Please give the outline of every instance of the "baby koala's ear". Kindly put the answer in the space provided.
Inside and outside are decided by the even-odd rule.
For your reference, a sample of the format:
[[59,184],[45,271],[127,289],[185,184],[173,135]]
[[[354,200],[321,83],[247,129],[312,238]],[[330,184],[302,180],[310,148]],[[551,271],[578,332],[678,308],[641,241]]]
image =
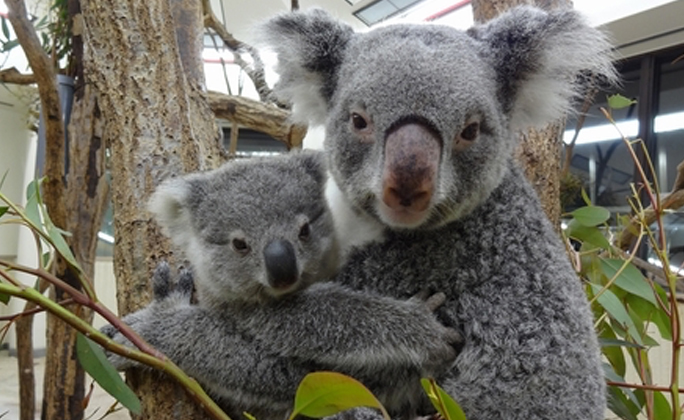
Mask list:
[[155,220],[162,228],[165,234],[169,236],[176,245],[183,247],[192,235],[192,222],[189,205],[191,194],[191,182],[183,178],[173,178],[167,180],[160,184],[150,198],[148,205],[148,210],[152,213]]

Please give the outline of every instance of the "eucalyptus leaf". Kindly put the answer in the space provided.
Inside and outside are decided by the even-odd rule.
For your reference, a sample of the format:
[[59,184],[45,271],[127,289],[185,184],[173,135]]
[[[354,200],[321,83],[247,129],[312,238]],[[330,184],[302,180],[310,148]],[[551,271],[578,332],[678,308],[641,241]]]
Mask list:
[[19,43],[18,39],[13,39],[3,43],[2,48],[2,52],[7,52],[11,50],[19,45]]
[[653,411],[655,419],[672,419],[672,409],[670,403],[660,390],[653,393]]
[[133,413],[140,414],[141,410],[141,405],[138,398],[122,379],[117,371],[107,359],[103,351],[99,346],[83,335],[79,333],[77,336],[76,349],[79,362],[83,368],[102,388]]
[[616,110],[626,108],[634,104],[636,104],[636,100],[630,99],[619,94],[615,94],[607,97],[608,106],[612,109]]
[[2,217],[9,209],[9,207],[5,206],[0,206],[0,217]]
[[646,349],[645,347],[628,341],[622,340],[615,338],[616,339],[603,338],[599,338],[599,343],[602,348],[611,347],[627,347],[641,349]]
[[595,247],[603,249],[610,249],[610,244],[609,242],[600,229],[594,226],[585,226],[574,219],[568,223],[568,227],[566,229],[566,235],[571,238],[575,239],[585,244],[589,244]]
[[610,289],[604,290],[602,286],[591,283],[591,286],[594,297],[598,295],[597,301],[615,321],[622,325],[627,331],[630,337],[638,344],[643,345],[643,341],[641,338],[639,331],[622,303]]
[[9,303],[11,296],[3,293],[0,293],[0,302],[1,302],[6,305]]
[[5,39],[9,39],[10,35],[9,28],[7,23],[7,19],[3,16],[0,16],[0,21],[2,29],[2,33],[5,38]]
[[421,380],[421,384],[428,397],[443,419],[448,420],[466,420],[465,414],[459,405],[440,387],[436,383],[434,379],[422,378]]
[[321,418],[333,415],[346,410],[357,407],[368,407],[380,409],[386,420],[390,420],[389,415],[379,401],[368,389],[355,379],[335,372],[315,372],[307,375],[301,382],[296,392],[294,408],[289,420],[291,420],[300,415],[316,418]]
[[626,341],[617,339],[614,331],[609,328],[609,324],[606,322],[606,329],[602,333],[602,337],[599,338],[602,352],[610,364],[607,368],[610,368],[610,372],[619,375],[624,376],[626,372],[626,362],[624,353],[621,346],[610,346],[605,344],[606,341],[618,342],[623,343],[629,343]]
[[0,190],[4,184],[6,178],[9,172],[7,169],[3,175],[2,179],[0,179]]
[[[657,301],[649,283],[638,269],[632,264],[619,259],[610,259],[600,258],[601,269],[606,276],[611,279],[617,275],[614,284],[621,289],[640,297],[657,306]],[[617,273],[622,270],[618,276]]]
[[39,196],[40,180],[34,180],[27,185],[26,193],[27,203],[25,207],[25,214],[28,219],[37,227],[42,227],[42,223],[39,206],[40,205]]
[[587,227],[596,226],[605,222],[610,218],[610,211],[602,207],[594,206],[586,206],[574,210],[571,214],[576,221],[582,225]]
[[626,397],[622,389],[612,386],[608,388],[608,399],[607,397],[608,408],[622,419],[627,420],[638,420],[637,414],[641,411],[640,406],[635,405],[631,400]]

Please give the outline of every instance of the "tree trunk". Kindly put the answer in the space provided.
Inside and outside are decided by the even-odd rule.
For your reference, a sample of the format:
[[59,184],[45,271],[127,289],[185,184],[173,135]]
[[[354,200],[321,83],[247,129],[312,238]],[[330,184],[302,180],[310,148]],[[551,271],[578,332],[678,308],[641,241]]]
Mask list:
[[[169,242],[151,220],[146,208],[149,195],[160,181],[170,176],[216,167],[223,159],[213,115],[207,104],[201,74],[186,75],[185,70],[200,68],[186,56],[181,56],[176,36],[200,37],[203,27],[194,27],[194,34],[186,29],[177,32],[171,5],[165,0],[138,1],[134,0],[88,0],[83,3],[85,69],[96,89],[105,122],[105,142],[110,146],[115,236],[114,266],[117,282],[119,312],[123,315],[144,306],[150,299],[150,280],[153,268],[163,259],[172,260]],[[191,403],[179,387],[168,381],[159,381],[159,374],[132,371],[127,374],[129,381],[142,400],[142,413],[138,419],[195,419],[204,417],[200,409]],[[177,7],[183,7],[186,2],[171,2]],[[198,45],[190,39],[187,45]]]
[[[98,107],[92,88],[83,82],[76,93],[69,126],[69,170],[65,177],[66,183],[63,195],[67,208],[66,230],[72,233],[68,240],[71,249],[88,278],[93,279],[98,235],[106,207],[109,188],[105,176],[105,149],[102,141]],[[48,353],[46,359],[42,419],[82,419],[85,390],[85,374],[77,360],[75,343],[77,331],[53,315],[47,314],[47,343]],[[57,265],[57,275],[72,286],[80,288],[78,280],[61,258]],[[88,322],[92,322],[92,311],[75,304],[65,306]],[[60,289],[52,291],[53,300],[60,301],[68,297]]]
[[[518,159],[521,164],[528,179],[535,189],[541,201],[543,209],[556,230],[560,232],[560,173],[562,134],[565,126],[565,121],[559,121],[541,129],[532,129],[520,134],[520,144],[516,153]],[[473,0],[472,4],[474,19],[476,23],[483,23],[497,16],[504,11],[517,5],[528,4],[547,10],[563,7],[572,7],[572,2],[568,0]]]

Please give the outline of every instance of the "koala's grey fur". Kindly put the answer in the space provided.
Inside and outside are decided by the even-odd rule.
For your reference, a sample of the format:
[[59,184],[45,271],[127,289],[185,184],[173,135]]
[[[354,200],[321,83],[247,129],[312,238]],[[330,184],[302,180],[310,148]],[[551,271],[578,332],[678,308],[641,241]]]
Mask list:
[[[517,7],[490,22],[465,32],[434,25],[394,25],[356,34],[320,10],[279,16],[266,24],[266,41],[278,52],[281,100],[293,102],[296,117],[326,124],[325,148],[332,177],[352,211],[385,227],[384,239],[357,250],[335,280],[359,290],[402,298],[425,286],[447,293],[447,302],[438,312],[445,325],[464,329],[466,343],[453,368],[437,379],[462,406],[469,420],[603,419],[605,406],[605,386],[591,313],[579,281],[567,259],[563,246],[542,212],[536,196],[511,157],[518,128],[544,125],[563,116],[579,93],[575,77],[582,71],[592,71],[613,82],[616,78],[606,37],[571,10],[546,12],[530,7]],[[428,147],[436,157],[421,150]]]
[[[168,266],[161,265],[154,277],[155,301],[147,307],[123,319],[151,344],[161,350],[236,415],[246,410],[263,420],[280,419],[291,408],[297,383],[311,370],[334,370],[354,376],[372,388],[387,407],[395,412],[415,411],[422,402],[419,380],[422,375],[435,375],[447,368],[456,356],[455,346],[461,338],[454,330],[443,327],[432,313],[443,301],[443,294],[434,295],[425,301],[417,297],[401,301],[351,290],[336,283],[316,283],[335,272],[338,250],[333,222],[324,197],[326,174],[323,154],[301,152],[278,157],[228,163],[215,171],[193,174],[165,182],[155,192],[150,202],[150,209],[164,229],[185,253],[196,271],[195,278],[200,304],[191,306],[187,275],[182,279],[176,292],[170,293]],[[272,243],[292,245],[294,252],[276,256],[275,263],[296,268],[296,276],[273,283],[266,252]],[[132,361],[110,354],[110,358],[120,370],[134,365]],[[118,341],[128,343],[121,334],[110,327],[105,330]],[[234,239],[239,239],[239,248],[235,248]],[[284,271],[276,267],[276,275]]]
[[[469,420],[602,419],[605,406],[605,387],[591,314],[580,283],[566,257],[564,248],[542,212],[537,198],[512,158],[517,129],[561,118],[579,93],[574,76],[587,69],[614,81],[607,39],[572,10],[545,11],[521,6],[466,32],[439,25],[393,25],[358,34],[320,10],[282,15],[265,25],[265,39],[278,52],[280,80],[276,90],[282,101],[292,102],[298,118],[327,125],[325,147],[336,199],[333,212],[347,215],[340,220],[353,221],[352,214],[381,232],[379,240],[357,247],[334,281],[365,294],[407,299],[423,288],[446,293],[448,299],[437,312],[444,325],[463,330],[466,344],[453,365],[436,379],[462,406]],[[252,345],[228,334],[199,342],[165,342],[162,351],[200,352],[212,364],[196,376],[233,390],[245,389],[273,403],[286,395],[265,393],[292,388],[291,376],[311,368],[310,359],[286,366],[266,358],[261,345]],[[253,373],[240,384],[233,383],[232,360],[239,360],[250,353]],[[384,385],[400,385],[412,378],[411,369],[393,368],[395,381]],[[367,417],[368,412],[356,411],[357,418]],[[184,319],[172,314],[173,323]],[[398,398],[406,388],[398,386]]]

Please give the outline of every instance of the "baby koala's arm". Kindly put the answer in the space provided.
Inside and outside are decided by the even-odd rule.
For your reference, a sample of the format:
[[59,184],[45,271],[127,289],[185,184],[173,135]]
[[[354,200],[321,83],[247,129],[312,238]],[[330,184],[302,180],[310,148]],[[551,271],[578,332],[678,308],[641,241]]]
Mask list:
[[354,291],[334,283],[318,283],[302,291],[262,305],[241,306],[237,308],[228,307],[227,311],[236,311],[231,317],[236,320],[237,328],[241,329],[271,353],[311,361],[337,371],[362,373],[372,370],[374,366],[412,367],[425,376],[435,376],[447,369],[457,355],[456,348],[461,344],[461,337],[456,331],[441,324],[433,313],[445,300],[444,293],[437,293],[425,299],[417,296],[405,301]]
[[[253,412],[264,409],[281,414],[291,408],[296,388],[307,373],[322,370],[333,370],[348,374],[370,387],[388,408],[403,406],[420,392],[419,377],[444,372],[457,353],[452,346],[461,337],[438,323],[431,312],[441,301],[440,295],[424,300],[417,298],[401,301],[367,295],[332,284],[317,285],[281,300],[260,306],[239,307],[229,306],[210,310],[190,303],[193,279],[187,274],[182,276],[174,290],[170,291],[168,266],[161,264],[153,278],[155,299],[150,305],[125,317],[124,321],[148,342],[167,356],[189,375],[196,378],[211,395],[229,403],[233,407]],[[110,353],[109,358],[119,370],[140,365],[132,361]],[[120,343],[131,345],[120,332],[110,325],[102,330]]]
[[[240,334],[231,318],[191,303],[193,280],[189,273],[182,274],[172,291],[168,265],[161,263],[153,275],[154,299],[147,307],[125,316],[122,320],[147,342],[164,354],[190,376],[195,378],[212,397],[228,402],[232,406],[252,412],[272,411],[281,414],[291,409],[296,387],[304,376],[317,368],[304,363],[296,363],[290,359],[262,352],[253,340]],[[146,367],[135,361],[107,352],[108,359],[118,370]],[[101,330],[120,344],[134,347],[114,326],[108,325]]]

